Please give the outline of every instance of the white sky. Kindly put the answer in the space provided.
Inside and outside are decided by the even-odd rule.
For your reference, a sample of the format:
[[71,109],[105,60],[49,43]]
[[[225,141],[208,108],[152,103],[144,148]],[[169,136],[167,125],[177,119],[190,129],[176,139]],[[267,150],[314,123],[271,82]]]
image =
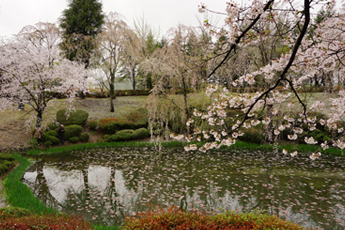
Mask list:
[[[103,10],[106,14],[112,11],[120,13],[126,18],[126,22],[133,28],[133,20],[144,17],[148,24],[154,29],[156,33],[160,31],[160,35],[164,35],[169,28],[177,26],[180,23],[189,26],[199,26],[197,16],[203,21],[204,19],[202,14],[198,13],[198,5],[202,2],[209,6],[211,9],[223,12],[226,6],[225,0],[103,0]],[[0,37],[8,37],[19,32],[25,25],[33,25],[39,22],[48,22],[53,23],[58,22],[58,18],[62,15],[62,11],[67,8],[68,4],[67,0],[0,0]]]
[[[204,20],[204,15],[198,12],[198,5],[202,2],[206,4],[208,8],[220,12],[224,12],[227,0],[102,0],[103,4],[103,10],[106,14],[112,11],[120,13],[126,18],[126,22],[133,28],[133,20],[144,17],[148,24],[153,28],[156,33],[160,32],[160,36],[164,35],[169,28],[175,27],[180,23],[189,26],[199,26],[197,18]],[[61,15],[63,10],[67,8],[68,4],[67,0],[0,0],[0,37],[8,37],[19,32],[25,25],[33,25],[39,22],[44,22],[57,23],[58,19]],[[246,2],[246,0],[237,0],[237,2]],[[218,19],[221,24],[224,19]],[[302,0],[296,0],[297,3]],[[337,1],[339,5],[340,0]]]

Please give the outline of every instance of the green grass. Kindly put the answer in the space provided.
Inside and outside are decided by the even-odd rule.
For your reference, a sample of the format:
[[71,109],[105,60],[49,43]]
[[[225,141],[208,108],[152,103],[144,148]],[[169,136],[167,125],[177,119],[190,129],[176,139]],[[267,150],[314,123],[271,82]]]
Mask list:
[[30,210],[33,213],[43,214],[50,213],[58,213],[54,209],[48,208],[37,198],[34,195],[28,187],[20,181],[23,174],[27,168],[31,163],[27,158],[23,157],[19,154],[12,154],[16,161],[18,161],[20,165],[11,172],[5,179],[3,183],[7,201],[11,206],[23,208]]
[[[31,156],[50,155],[68,153],[74,150],[90,149],[95,148],[101,148],[122,147],[140,147],[142,146],[153,147],[158,143],[150,142],[104,142],[102,143],[89,143],[77,145],[73,145],[54,148],[42,149],[38,149],[30,150],[27,152],[27,156]],[[171,141],[173,142],[161,142],[161,145],[165,147],[172,147],[181,146],[181,147],[185,145],[183,142]]]
[[[74,150],[79,150],[97,148],[125,147],[139,147],[143,146],[148,147],[154,147],[158,143],[150,142],[105,142],[101,143],[88,143],[77,145],[73,145],[54,148],[29,150],[26,155],[31,157],[45,155],[56,155],[67,154]],[[322,152],[322,154],[330,155],[335,156],[344,156],[344,152],[337,148],[330,148],[324,151],[322,151],[321,147],[316,145],[311,145],[301,144],[297,145],[291,144],[281,144],[277,146],[280,153],[284,149],[290,152],[297,150],[300,153],[305,153]],[[234,149],[239,150],[243,149],[250,150],[271,151],[275,150],[273,145],[263,145],[238,141],[230,147],[224,146],[222,148]],[[164,147],[182,147],[187,145],[187,142],[172,141],[167,142],[161,142],[160,144]],[[200,146],[204,144],[204,142],[191,142]]]

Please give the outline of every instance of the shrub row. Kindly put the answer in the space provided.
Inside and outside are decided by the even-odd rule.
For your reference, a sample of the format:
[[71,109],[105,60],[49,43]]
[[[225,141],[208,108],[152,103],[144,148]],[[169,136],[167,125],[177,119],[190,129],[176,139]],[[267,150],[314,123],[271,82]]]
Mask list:
[[147,128],[148,124],[148,111],[145,109],[139,109],[129,114],[124,118],[104,118],[99,120],[99,127],[102,132],[106,134],[114,134],[118,131],[126,129],[133,129],[131,130],[142,128]]
[[77,230],[78,229],[83,230],[92,229],[91,224],[86,222],[81,218],[75,216],[63,214],[60,215],[56,214],[50,214],[40,215],[36,214],[32,215],[29,211],[22,211],[25,209],[16,210],[7,215],[6,209],[2,209],[4,210],[0,210],[0,218],[1,220],[0,225],[0,229],[15,229],[19,230],[23,229],[27,230],[46,229],[73,229]]
[[162,209],[155,211],[149,211],[144,213],[140,213],[137,217],[129,217],[125,219],[124,229],[128,230],[141,229],[151,230],[166,229],[178,229],[182,230],[193,229],[234,229],[238,230],[259,229],[269,229],[276,230],[280,229],[291,230],[302,230],[303,227],[294,223],[280,219],[275,216],[271,216],[257,212],[248,213],[246,214],[227,211],[225,214],[212,215],[202,212],[185,212],[175,207],[171,207],[166,210]]
[[[118,96],[145,96],[150,94],[150,91],[148,90],[115,90],[115,95]],[[106,98],[110,96],[109,91],[106,91],[102,92],[99,90],[95,90],[97,91],[86,93],[87,98],[88,97],[102,98]]]
[[66,116],[67,110],[65,109],[61,109],[63,110],[59,110],[56,115],[56,119],[59,124],[62,124],[66,126],[73,125],[78,125],[83,126],[85,125],[89,115],[86,111],[82,110],[78,110],[71,112],[68,113],[68,117]]
[[3,175],[15,166],[15,159],[10,154],[0,153],[0,178]]
[[112,135],[107,138],[106,139],[107,142],[123,141],[132,140],[137,140],[146,138],[150,136],[150,132],[145,128],[139,128],[141,129],[134,130],[128,129],[119,131]]

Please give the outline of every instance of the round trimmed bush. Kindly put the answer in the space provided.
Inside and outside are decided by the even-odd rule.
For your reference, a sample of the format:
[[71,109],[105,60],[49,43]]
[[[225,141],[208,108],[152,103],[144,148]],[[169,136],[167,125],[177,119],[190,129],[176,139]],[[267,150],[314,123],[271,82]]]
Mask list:
[[83,142],[88,142],[89,141],[89,137],[90,137],[88,133],[81,133],[79,140]]
[[73,137],[69,138],[70,142],[73,143],[77,143],[79,140],[79,138],[77,137]]
[[64,139],[66,140],[71,138],[72,137],[79,137],[83,130],[83,127],[79,125],[69,125],[71,126],[66,126],[65,129]]
[[47,125],[47,129],[51,130],[55,130],[55,129],[59,128],[59,124],[56,122],[52,122]]
[[88,123],[88,125],[91,131],[92,130],[96,130],[96,129],[98,125],[98,121],[96,120],[90,120]]
[[58,134],[57,131],[53,130],[50,130],[46,132],[47,135],[52,136],[58,138]]
[[46,148],[50,148],[52,146],[52,142],[50,141],[46,141],[45,143],[44,141],[44,145]]
[[142,139],[146,138],[150,136],[150,133],[148,129],[144,128],[140,128],[140,129],[135,130],[133,134],[134,135],[134,139]]
[[63,110],[59,110],[56,115],[57,121],[58,122],[66,126],[73,125],[78,125],[83,126],[85,125],[89,115],[86,111],[82,110],[77,110],[69,113],[69,116],[67,120],[66,113],[66,109],[61,109]]

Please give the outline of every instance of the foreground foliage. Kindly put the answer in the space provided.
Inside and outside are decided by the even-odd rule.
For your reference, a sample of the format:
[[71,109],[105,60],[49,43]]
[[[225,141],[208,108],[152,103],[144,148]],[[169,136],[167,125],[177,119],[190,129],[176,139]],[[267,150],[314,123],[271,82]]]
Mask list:
[[41,215],[36,214],[32,215],[15,216],[7,215],[2,216],[3,221],[1,221],[0,226],[1,229],[19,229],[32,230],[41,229],[39,230],[48,229],[54,230],[63,229],[67,229],[72,230],[79,229],[83,230],[92,229],[91,224],[84,221],[83,219],[76,216],[65,215],[49,214]]
[[0,153],[0,177],[15,166],[14,158],[9,154]]
[[149,211],[145,213],[141,213],[136,217],[129,217],[125,220],[124,229],[202,229],[274,229],[304,229],[301,226],[284,220],[282,220],[275,216],[270,216],[266,214],[260,214],[260,212],[243,214],[234,212],[226,212],[225,214],[209,215],[206,213],[196,211],[192,212],[185,212],[176,207],[169,207],[167,210],[163,209],[156,211]]

